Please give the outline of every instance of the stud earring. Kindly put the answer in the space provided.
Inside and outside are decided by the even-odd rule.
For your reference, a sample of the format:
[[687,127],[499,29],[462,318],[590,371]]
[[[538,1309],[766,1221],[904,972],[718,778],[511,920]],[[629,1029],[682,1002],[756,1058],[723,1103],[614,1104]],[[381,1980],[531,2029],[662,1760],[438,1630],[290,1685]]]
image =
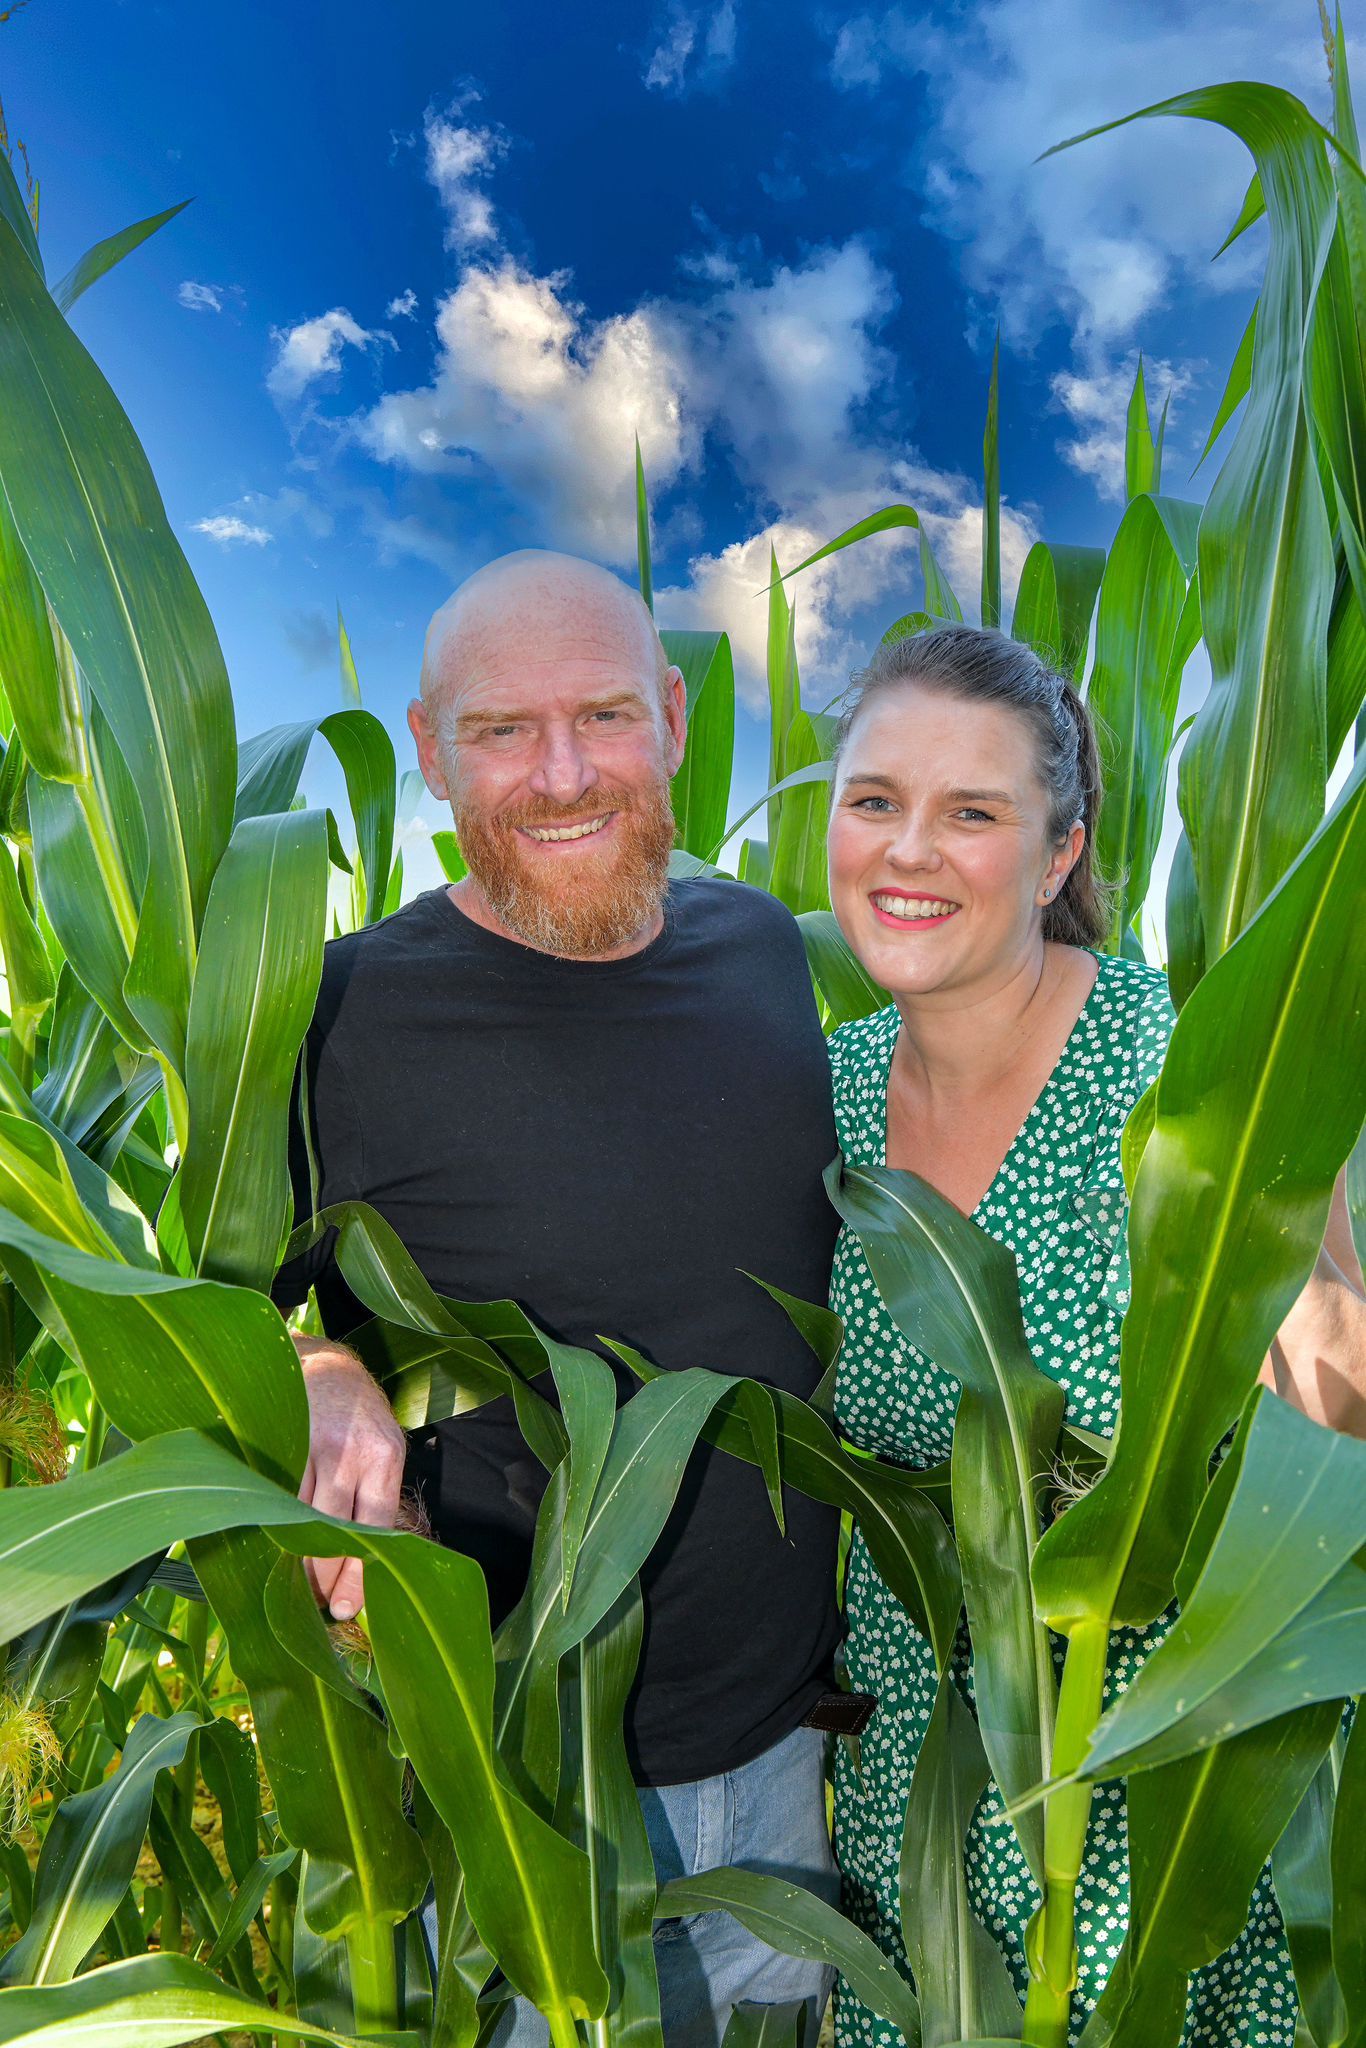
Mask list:
[[1044,889],[1043,894],[1045,901],[1050,900],[1053,893],[1051,887]]

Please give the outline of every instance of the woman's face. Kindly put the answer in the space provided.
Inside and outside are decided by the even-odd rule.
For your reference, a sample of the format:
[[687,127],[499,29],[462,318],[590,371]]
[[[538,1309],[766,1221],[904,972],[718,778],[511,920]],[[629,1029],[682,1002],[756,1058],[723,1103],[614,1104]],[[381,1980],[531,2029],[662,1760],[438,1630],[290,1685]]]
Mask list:
[[833,795],[828,846],[831,903],[848,942],[871,975],[894,995],[979,986],[1014,971],[1036,938],[1046,889],[1056,892],[1079,853],[1083,835],[1078,825],[1059,849],[1047,843],[1048,801],[1036,768],[1032,734],[1024,719],[1009,706],[971,702],[910,682],[883,690],[857,715],[842,752]]

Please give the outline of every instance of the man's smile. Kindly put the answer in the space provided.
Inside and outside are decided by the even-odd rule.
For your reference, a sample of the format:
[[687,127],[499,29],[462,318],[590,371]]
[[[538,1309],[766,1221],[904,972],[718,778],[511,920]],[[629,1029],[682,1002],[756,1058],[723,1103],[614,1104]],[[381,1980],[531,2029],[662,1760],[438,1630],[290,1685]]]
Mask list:
[[617,813],[610,811],[588,820],[561,826],[525,824],[515,829],[541,844],[555,844],[578,840],[597,834],[614,819]]

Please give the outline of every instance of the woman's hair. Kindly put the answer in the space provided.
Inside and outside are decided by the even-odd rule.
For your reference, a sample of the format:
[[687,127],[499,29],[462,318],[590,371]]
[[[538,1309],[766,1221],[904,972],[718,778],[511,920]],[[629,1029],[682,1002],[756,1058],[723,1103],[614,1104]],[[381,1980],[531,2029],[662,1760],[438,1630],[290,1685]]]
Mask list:
[[911,683],[972,702],[1006,704],[1019,714],[1033,736],[1037,769],[1049,801],[1047,832],[1050,845],[1058,846],[1079,819],[1086,830],[1082,851],[1055,898],[1043,907],[1042,926],[1045,940],[1091,947],[1101,944],[1109,928],[1108,889],[1095,870],[1092,851],[1103,788],[1099,756],[1091,718],[1074,687],[1027,646],[997,631],[949,623],[880,646],[868,666],[856,674],[844,702],[837,735],[837,757],[862,706],[895,686]]

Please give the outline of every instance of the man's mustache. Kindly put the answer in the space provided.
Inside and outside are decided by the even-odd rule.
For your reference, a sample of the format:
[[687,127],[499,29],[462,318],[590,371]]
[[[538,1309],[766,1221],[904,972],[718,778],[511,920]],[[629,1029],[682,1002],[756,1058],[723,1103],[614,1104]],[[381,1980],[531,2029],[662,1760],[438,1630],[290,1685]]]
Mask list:
[[634,797],[628,792],[612,789],[599,785],[571,803],[554,803],[547,799],[521,805],[499,813],[489,823],[509,831],[525,827],[562,825],[601,816],[608,812],[632,812],[636,807]]

